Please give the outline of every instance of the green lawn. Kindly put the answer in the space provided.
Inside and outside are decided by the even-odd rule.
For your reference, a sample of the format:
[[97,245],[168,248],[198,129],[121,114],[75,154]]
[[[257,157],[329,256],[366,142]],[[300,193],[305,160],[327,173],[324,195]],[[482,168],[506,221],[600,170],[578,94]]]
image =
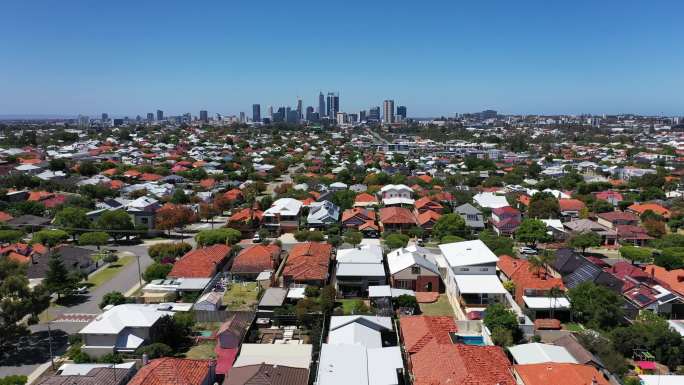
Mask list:
[[572,332],[580,332],[584,330],[584,326],[578,323],[565,323],[564,325],[563,323],[564,330],[565,329]]
[[420,303],[419,306],[422,314],[430,316],[447,316],[454,317],[454,313],[451,305],[446,295],[447,294],[441,294],[436,302],[432,303]]
[[223,302],[226,306],[228,310],[233,310],[237,311],[244,310],[251,310],[253,306],[257,304],[259,292],[257,283],[253,282],[249,282],[245,283],[236,283],[232,284],[230,290],[226,291],[223,298]]
[[336,302],[342,303],[341,304],[342,308],[345,315],[351,315],[354,307],[354,303],[358,300],[354,299],[341,299]]
[[118,274],[123,268],[132,262],[135,258],[134,256],[128,255],[111,264],[106,268],[90,276],[87,282],[93,286],[93,287],[97,287],[108,281]]
[[215,351],[216,341],[207,341],[194,346],[189,350],[185,354],[186,358],[191,359],[215,359],[216,357]]

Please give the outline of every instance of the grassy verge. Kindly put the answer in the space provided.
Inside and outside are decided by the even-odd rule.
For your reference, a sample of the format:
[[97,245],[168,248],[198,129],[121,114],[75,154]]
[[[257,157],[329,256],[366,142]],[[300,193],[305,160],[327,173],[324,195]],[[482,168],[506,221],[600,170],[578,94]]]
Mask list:
[[134,261],[135,257],[130,255],[120,258],[118,261],[111,264],[106,268],[90,276],[87,282],[92,285],[93,288],[97,287],[110,280],[120,272],[123,268],[129,264]]
[[573,332],[580,332],[584,330],[584,326],[578,323],[565,323],[567,324],[563,324],[564,329]]
[[432,303],[420,303],[419,306],[421,311],[424,315],[433,316],[447,316],[454,317],[453,309],[448,299],[446,294],[441,294],[436,302]]

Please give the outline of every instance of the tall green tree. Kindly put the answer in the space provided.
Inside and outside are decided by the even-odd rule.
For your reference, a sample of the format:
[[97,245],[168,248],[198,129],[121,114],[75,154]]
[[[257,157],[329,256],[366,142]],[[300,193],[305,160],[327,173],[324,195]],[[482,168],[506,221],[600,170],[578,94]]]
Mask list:
[[531,245],[536,245],[537,242],[544,242],[549,240],[550,238],[547,232],[546,224],[540,220],[525,218],[516,231],[515,236],[518,241]]
[[95,224],[96,228],[106,231],[110,236],[116,240],[122,239],[130,234],[130,232],[134,230],[134,225],[128,213],[122,210],[115,210],[113,211],[106,211],[98,218]]
[[78,282],[77,278],[67,270],[60,255],[57,253],[52,253],[49,258],[48,267],[44,281],[45,287],[52,292],[57,294],[59,299],[62,296],[70,295],[77,286]]
[[91,223],[87,215],[87,210],[76,207],[65,207],[55,215],[54,224],[61,227],[73,236],[74,241],[76,240],[76,236],[90,227]]
[[589,327],[594,329],[607,330],[619,324],[623,318],[623,312],[622,305],[624,300],[621,295],[605,287],[596,285],[592,282],[584,282],[568,291],[568,295],[571,305],[571,311],[574,319],[585,324]]
[[632,264],[636,264],[638,262],[648,262],[652,257],[652,250],[645,248],[638,247],[632,246],[622,246],[619,250],[621,256],[626,259],[630,260]]
[[447,235],[463,237],[466,235],[466,225],[464,220],[461,216],[457,214],[452,213],[443,215],[439,218],[433,227],[432,232],[432,236],[436,239],[441,239]]
[[37,232],[32,236],[31,243],[37,243],[42,244],[48,247],[48,248],[52,248],[62,243],[68,239],[68,233],[62,230],[52,229],[46,229]]
[[568,241],[568,245],[573,248],[577,249],[581,249],[582,253],[585,253],[586,249],[590,247],[595,247],[600,246],[601,242],[601,237],[597,234],[590,231],[586,231],[573,235]]

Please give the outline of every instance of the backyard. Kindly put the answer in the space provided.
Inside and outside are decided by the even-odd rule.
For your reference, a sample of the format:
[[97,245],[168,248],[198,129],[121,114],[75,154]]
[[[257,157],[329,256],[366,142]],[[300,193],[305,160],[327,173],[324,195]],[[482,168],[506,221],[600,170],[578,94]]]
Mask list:
[[216,341],[204,341],[206,342],[201,342],[194,346],[189,350],[185,353],[185,357],[189,359],[216,359],[215,349],[216,345]]
[[256,282],[246,282],[244,283],[233,283],[230,288],[224,293],[223,302],[227,310],[242,311],[251,310],[258,302],[259,293],[260,291]]
[[446,295],[447,294],[441,294],[436,302],[430,303],[419,303],[420,311],[421,309],[422,314],[430,316],[447,316],[454,317],[454,313],[451,305]]

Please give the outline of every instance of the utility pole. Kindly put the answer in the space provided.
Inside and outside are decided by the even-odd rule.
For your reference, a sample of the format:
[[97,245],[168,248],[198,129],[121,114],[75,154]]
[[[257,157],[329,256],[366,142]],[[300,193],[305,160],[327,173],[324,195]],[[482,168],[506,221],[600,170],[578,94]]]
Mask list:
[[49,311],[50,304],[46,310],[46,314],[48,319],[48,321],[47,325],[48,331],[49,351],[52,369],[54,372],[55,368],[54,358],[52,346],[51,327],[50,328],[51,323]]
[[140,261],[140,257],[137,253],[136,255],[138,268],[139,276],[139,283],[141,289],[142,287],[142,279],[141,270]]

